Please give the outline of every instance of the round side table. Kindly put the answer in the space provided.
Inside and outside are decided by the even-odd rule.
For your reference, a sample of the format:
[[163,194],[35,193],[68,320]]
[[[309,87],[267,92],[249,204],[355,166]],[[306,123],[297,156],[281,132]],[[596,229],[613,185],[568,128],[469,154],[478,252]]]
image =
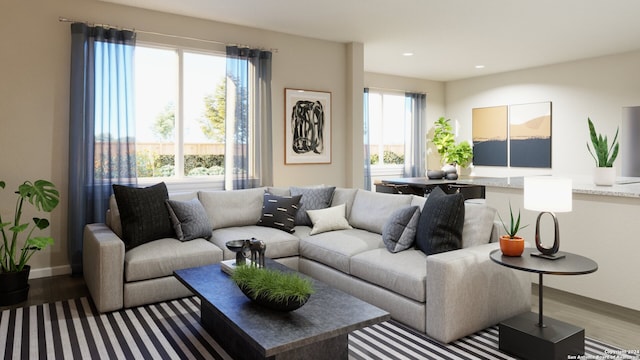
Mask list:
[[490,253],[491,260],[498,264],[518,270],[537,273],[539,280],[539,298],[537,322],[533,313],[527,313],[516,316],[499,324],[500,334],[500,349],[515,355],[528,359],[553,359],[564,358],[568,355],[584,355],[584,329],[543,316],[543,275],[579,275],[593,273],[598,269],[597,263],[589,258],[568,252],[558,252],[565,257],[553,260],[532,256],[531,253],[537,253],[537,249],[526,248],[521,256],[517,257],[504,256],[500,250],[495,250]]

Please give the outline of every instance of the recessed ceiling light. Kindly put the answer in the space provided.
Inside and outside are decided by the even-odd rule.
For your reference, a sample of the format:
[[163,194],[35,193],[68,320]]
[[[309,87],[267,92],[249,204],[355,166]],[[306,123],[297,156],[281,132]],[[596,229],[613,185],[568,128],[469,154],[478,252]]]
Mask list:
[[478,69],[484,69],[485,67],[485,65],[475,65],[475,68]]
[[403,56],[408,57],[412,56],[415,54],[411,52],[406,52],[402,54]]

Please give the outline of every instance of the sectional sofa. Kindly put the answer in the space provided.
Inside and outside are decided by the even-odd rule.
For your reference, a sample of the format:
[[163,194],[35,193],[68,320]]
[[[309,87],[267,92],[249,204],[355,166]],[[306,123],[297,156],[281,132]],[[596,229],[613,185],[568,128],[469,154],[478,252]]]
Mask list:
[[[85,280],[97,309],[104,312],[187,296],[192,294],[172,276],[173,270],[215,263],[236,257],[225,245],[227,241],[254,237],[267,243],[266,256],[360,298],[389,312],[393,318],[438,340],[447,343],[530,309],[530,279],[528,275],[491,263],[489,252],[497,248],[498,229],[494,221],[495,210],[482,204],[464,203],[464,220],[461,249],[427,255],[412,244],[424,219],[433,220],[439,212],[421,196],[384,194],[357,189],[325,187],[287,188],[262,188],[228,191],[203,191],[172,195],[165,202],[175,230],[174,235],[148,241],[129,249],[125,237],[131,219],[123,219],[123,208],[113,196],[106,223],[87,225],[84,232],[83,264]],[[298,210],[290,225],[273,214],[291,206]],[[153,214],[163,213],[162,208],[155,207]],[[410,209],[419,209],[412,215],[407,215]]]

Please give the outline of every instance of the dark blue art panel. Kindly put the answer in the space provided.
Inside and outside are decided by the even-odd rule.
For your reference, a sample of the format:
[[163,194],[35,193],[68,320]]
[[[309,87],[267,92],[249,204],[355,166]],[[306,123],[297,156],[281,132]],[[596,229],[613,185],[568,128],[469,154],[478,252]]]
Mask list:
[[511,157],[510,162],[512,167],[524,167],[547,168],[551,168],[551,138],[538,138],[532,139],[511,140]]
[[489,141],[479,141],[473,143],[473,162],[474,166],[507,166],[507,140],[491,140]]

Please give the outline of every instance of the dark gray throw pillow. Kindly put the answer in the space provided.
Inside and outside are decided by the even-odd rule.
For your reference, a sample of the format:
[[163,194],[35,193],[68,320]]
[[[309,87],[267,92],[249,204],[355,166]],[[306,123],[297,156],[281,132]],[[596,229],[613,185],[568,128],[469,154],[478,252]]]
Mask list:
[[212,227],[204,207],[197,198],[187,201],[180,201],[168,199],[166,203],[175,233],[177,238],[182,241],[186,241],[198,238],[203,238],[207,239],[211,237],[212,231]]
[[174,237],[175,235],[165,202],[168,198],[168,194],[166,186],[164,182],[145,188],[139,188],[113,184],[113,189],[121,219],[123,235],[123,241],[125,244],[125,250],[129,250],[145,243],[162,238]]
[[416,236],[416,247],[428,255],[459,249],[462,247],[462,236],[465,214],[464,199],[463,195],[459,193],[450,195],[445,194],[443,190],[437,187],[429,194],[424,206],[419,219]]
[[314,226],[308,215],[306,210],[314,210],[328,208],[331,204],[335,187],[290,187],[290,192],[291,196],[302,195],[295,221],[295,225],[301,225]]
[[295,218],[298,211],[298,205],[302,195],[292,196],[277,196],[269,193],[264,193],[262,215],[257,225],[276,228],[292,234],[295,230]]
[[415,240],[417,226],[420,215],[420,211],[418,206],[409,206],[397,210],[392,214],[383,227],[382,237],[386,248],[389,252],[396,253],[405,250],[411,247]]

